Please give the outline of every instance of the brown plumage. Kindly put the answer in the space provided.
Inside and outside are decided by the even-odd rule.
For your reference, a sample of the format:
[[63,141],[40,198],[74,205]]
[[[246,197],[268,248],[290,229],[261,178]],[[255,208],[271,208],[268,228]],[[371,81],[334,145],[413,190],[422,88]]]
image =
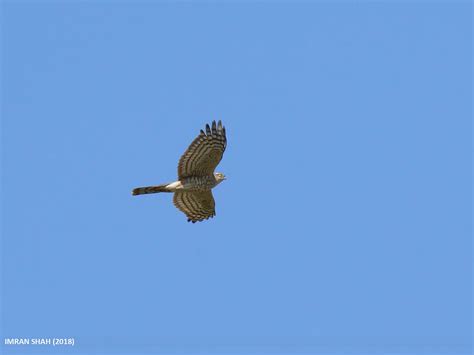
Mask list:
[[171,192],[165,187],[168,185],[164,184],[162,185],[152,186],[135,188],[135,189],[132,190],[132,195],[150,194],[162,192]]
[[189,221],[193,222],[202,221],[215,216],[215,202],[211,190],[226,178],[223,174],[213,172],[221,160],[227,144],[227,141],[225,128],[220,121],[216,124],[214,120],[210,127],[207,123],[205,131],[201,130],[200,133],[194,140],[179,160],[178,169],[178,181],[168,184],[153,186],[135,188],[132,192],[133,195],[149,194],[163,192],[175,192],[173,202],[178,209],[185,213]]

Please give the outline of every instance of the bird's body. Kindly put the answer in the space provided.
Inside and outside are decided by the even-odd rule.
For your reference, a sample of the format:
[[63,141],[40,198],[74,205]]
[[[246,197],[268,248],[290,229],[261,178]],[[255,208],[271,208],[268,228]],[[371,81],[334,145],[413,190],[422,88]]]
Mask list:
[[199,135],[191,144],[181,158],[178,165],[178,180],[172,183],[153,186],[135,188],[132,192],[133,195],[149,194],[163,192],[170,192],[174,193],[173,201],[176,207],[186,214],[188,221],[195,222],[204,220],[215,216],[215,204],[211,190],[226,178],[223,174],[213,172],[222,158],[227,142],[225,129],[220,120],[217,125],[214,120],[211,127],[207,124],[205,133],[202,129]]
[[182,179],[171,183],[154,186],[135,188],[132,192],[133,195],[148,194],[152,193],[165,192],[200,191],[208,191],[216,186],[226,178],[222,178],[218,175],[221,173],[216,173],[210,176],[193,176]]

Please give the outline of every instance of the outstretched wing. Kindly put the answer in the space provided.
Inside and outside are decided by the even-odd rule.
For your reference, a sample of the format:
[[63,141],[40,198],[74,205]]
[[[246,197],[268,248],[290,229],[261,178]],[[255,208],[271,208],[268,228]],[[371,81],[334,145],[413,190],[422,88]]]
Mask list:
[[197,191],[175,192],[173,200],[174,205],[188,217],[188,223],[190,220],[193,224],[198,221],[202,221],[215,216],[215,203],[211,190],[207,191]]
[[178,166],[178,178],[181,179],[192,176],[203,176],[212,175],[215,169],[221,160],[226,147],[226,133],[221,121],[220,120],[216,126],[216,121],[212,121],[212,128],[206,123],[206,133],[202,129],[199,135],[191,144],[180,159]]

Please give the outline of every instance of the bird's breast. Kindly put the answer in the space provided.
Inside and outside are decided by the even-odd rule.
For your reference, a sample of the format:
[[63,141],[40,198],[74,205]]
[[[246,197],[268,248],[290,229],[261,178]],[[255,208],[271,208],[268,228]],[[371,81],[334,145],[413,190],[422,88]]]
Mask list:
[[197,176],[193,177],[189,177],[181,180],[183,187],[183,189],[187,190],[202,191],[208,190],[213,188],[216,184],[215,178],[212,176]]

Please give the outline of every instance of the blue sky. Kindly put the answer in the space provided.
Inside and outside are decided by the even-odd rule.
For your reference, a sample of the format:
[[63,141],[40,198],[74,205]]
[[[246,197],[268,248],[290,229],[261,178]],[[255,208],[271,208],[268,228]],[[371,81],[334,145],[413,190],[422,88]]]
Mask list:
[[[2,347],[10,353],[96,353],[100,352],[161,353],[274,353],[469,353],[471,348],[472,216],[472,144],[472,6],[470,2],[239,2],[37,2],[2,2],[2,337],[75,337],[75,348]],[[218,170],[229,178],[214,190],[218,215],[212,220],[192,225],[173,207],[170,194],[131,197],[132,187],[174,181],[178,159],[202,127],[214,119],[222,119],[228,131],[228,148]]]

